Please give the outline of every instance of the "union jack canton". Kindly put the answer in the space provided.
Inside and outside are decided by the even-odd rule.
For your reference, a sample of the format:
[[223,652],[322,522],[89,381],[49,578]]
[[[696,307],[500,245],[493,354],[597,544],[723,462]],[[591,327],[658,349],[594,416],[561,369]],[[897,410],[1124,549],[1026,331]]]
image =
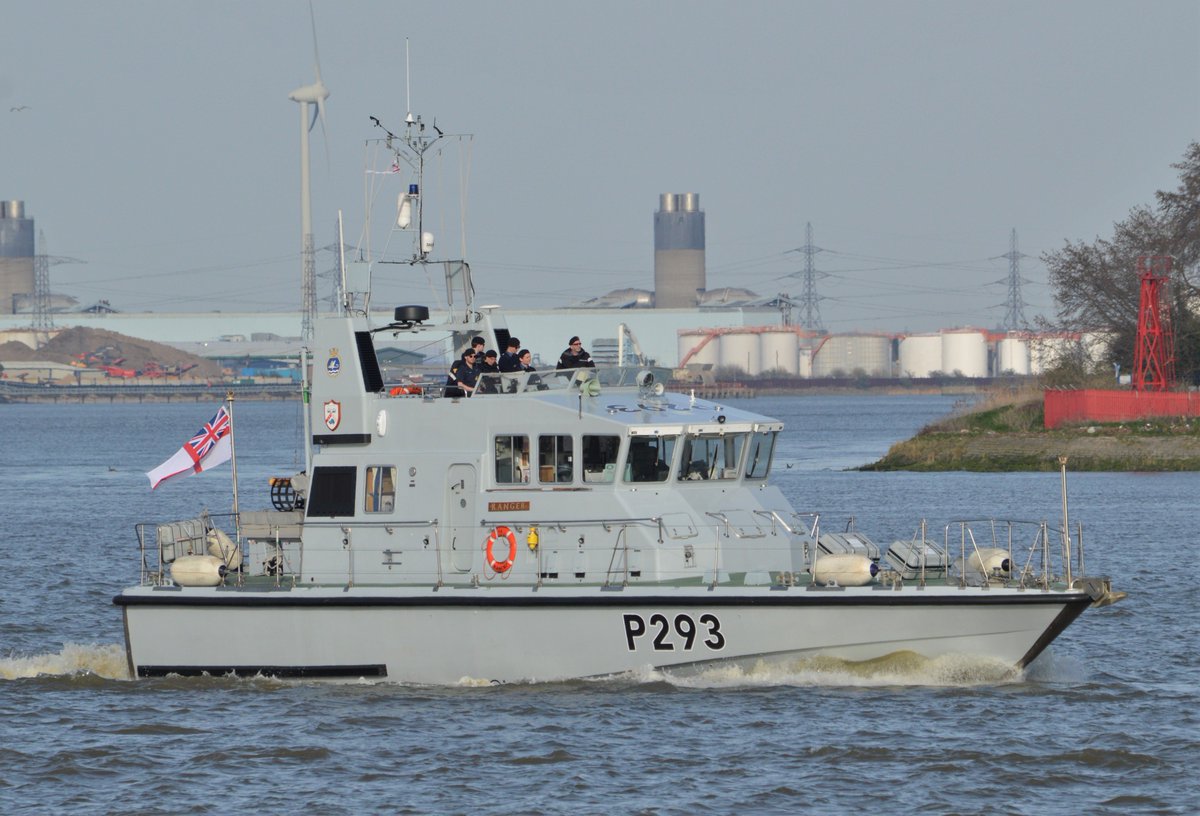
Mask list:
[[200,462],[220,440],[230,433],[230,418],[226,407],[222,406],[211,420],[203,426],[193,438],[183,445],[192,460],[194,472],[200,472]]

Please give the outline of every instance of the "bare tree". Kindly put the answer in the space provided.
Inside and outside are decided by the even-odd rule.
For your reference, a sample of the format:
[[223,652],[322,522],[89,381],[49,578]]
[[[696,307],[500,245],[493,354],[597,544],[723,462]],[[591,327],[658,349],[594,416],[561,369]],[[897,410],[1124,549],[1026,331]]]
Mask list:
[[1200,320],[1196,314],[1200,292],[1197,265],[1200,260],[1200,142],[1191,143],[1181,163],[1172,166],[1181,171],[1181,182],[1177,191],[1156,193],[1157,206],[1136,206],[1125,220],[1114,224],[1111,238],[1098,238],[1092,243],[1068,241],[1062,249],[1041,256],[1047,267],[1061,328],[1074,331],[1108,331],[1114,334],[1107,363],[1119,363],[1127,370],[1132,367],[1136,338],[1140,284],[1137,273],[1139,256],[1169,255],[1174,258],[1170,295],[1176,344],[1176,369],[1182,382],[1195,382],[1200,371]]

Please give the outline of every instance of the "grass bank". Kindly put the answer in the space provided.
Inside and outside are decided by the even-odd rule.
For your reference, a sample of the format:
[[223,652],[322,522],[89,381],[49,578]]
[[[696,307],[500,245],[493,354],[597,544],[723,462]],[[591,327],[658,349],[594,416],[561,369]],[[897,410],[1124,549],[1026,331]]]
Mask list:
[[997,393],[922,429],[914,438],[894,444],[883,458],[859,469],[871,471],[946,471],[957,470],[987,472],[1059,470],[1059,458],[1066,455],[1070,471],[1200,471],[1200,422],[1194,418],[1162,418],[1110,424],[1097,423],[1049,430],[1044,429],[1041,390],[1016,393]]

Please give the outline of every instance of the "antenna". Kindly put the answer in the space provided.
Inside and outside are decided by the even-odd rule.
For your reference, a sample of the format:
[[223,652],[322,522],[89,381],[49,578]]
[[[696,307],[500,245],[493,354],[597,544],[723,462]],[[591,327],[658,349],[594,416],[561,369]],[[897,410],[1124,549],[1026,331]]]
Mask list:
[[406,123],[411,125],[414,121],[411,110],[411,80],[410,57],[409,40],[406,36],[405,42],[406,62]]

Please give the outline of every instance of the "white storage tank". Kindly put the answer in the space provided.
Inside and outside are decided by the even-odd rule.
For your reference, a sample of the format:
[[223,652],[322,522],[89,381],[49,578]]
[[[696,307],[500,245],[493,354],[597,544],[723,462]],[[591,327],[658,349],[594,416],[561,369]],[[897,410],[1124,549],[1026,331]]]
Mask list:
[[942,347],[942,370],[948,375],[959,375],[970,378],[982,378],[988,376],[988,345],[985,333],[976,329],[950,329],[941,331]]
[[1028,342],[1024,337],[1011,332],[998,340],[996,345],[995,370],[996,377],[1009,374],[1024,376],[1030,374],[1030,351]]
[[1058,366],[1060,362],[1079,351],[1079,335],[1067,333],[1041,334],[1031,336],[1029,340],[1030,356],[1030,374],[1039,375]]
[[720,338],[719,366],[726,368],[739,368],[748,376],[758,375],[762,371],[761,360],[761,350],[758,333],[750,332],[733,332],[723,334]]
[[761,367],[763,372],[775,370],[783,371],[790,376],[797,376],[799,372],[798,341],[796,333],[791,331],[767,331],[760,334],[761,348]]
[[688,360],[688,364],[709,365],[715,368],[718,362],[720,343],[720,337],[715,335],[714,330],[685,330],[678,333],[678,359],[681,363],[688,354],[702,343],[706,337],[714,336]]
[[930,378],[934,372],[943,371],[942,362],[942,339],[940,334],[931,333],[909,335],[902,338],[899,343],[898,360],[899,376],[915,378]]
[[818,342],[813,360],[813,376],[818,378],[833,376],[837,373],[849,377],[860,371],[871,377],[891,377],[891,339],[884,335],[869,335],[847,334],[828,336],[823,343]]
[[1114,332],[1100,331],[1090,331],[1082,333],[1080,341],[1086,358],[1091,365],[1096,365],[1109,355],[1115,336]]
[[813,348],[808,343],[814,342],[810,340],[798,349],[798,376],[805,379],[812,378],[813,374]]

